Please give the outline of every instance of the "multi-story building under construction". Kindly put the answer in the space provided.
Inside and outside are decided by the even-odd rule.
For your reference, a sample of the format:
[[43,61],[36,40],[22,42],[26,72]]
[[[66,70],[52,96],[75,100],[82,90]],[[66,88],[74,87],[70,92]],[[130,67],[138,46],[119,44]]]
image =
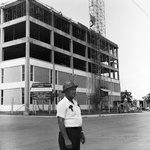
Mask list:
[[[33,106],[33,102],[31,97],[30,90],[32,83],[52,83],[54,89],[59,95],[59,97],[55,98],[54,105],[62,98],[62,85],[67,80],[73,80],[78,85],[76,98],[80,104],[82,109],[88,109],[88,102],[89,96],[95,92],[95,85],[100,82],[101,86],[100,87],[102,91],[107,92],[104,98],[108,105],[115,107],[120,99],[119,63],[118,58],[118,45],[83,25],[79,23],[77,23],[66,17],[54,9],[42,3],[35,0],[18,0],[2,4],[0,7],[0,78],[0,111],[10,111],[12,102],[13,100],[13,110],[20,110],[24,111],[27,107],[32,110]],[[45,100],[44,107],[48,109],[48,104]]]

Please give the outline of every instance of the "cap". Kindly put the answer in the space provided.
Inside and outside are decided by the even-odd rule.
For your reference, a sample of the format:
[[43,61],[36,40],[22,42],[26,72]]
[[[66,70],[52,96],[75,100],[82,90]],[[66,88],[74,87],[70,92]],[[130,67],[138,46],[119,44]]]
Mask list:
[[66,81],[63,86],[63,91],[62,92],[63,94],[65,90],[70,88],[73,87],[77,87],[75,88],[79,87],[76,85],[71,81]]

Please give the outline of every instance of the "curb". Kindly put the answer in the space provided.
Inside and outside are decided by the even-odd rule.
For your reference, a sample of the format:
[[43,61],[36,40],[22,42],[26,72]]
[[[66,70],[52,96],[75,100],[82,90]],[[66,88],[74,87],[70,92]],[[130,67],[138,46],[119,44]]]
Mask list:
[[118,116],[132,115],[136,115],[141,114],[139,115],[144,114],[150,114],[150,112],[140,112],[138,113],[127,113],[113,114],[104,114],[90,115],[82,115],[82,117],[86,117],[84,118],[89,117],[89,118],[92,117],[105,117]]
[[[89,118],[100,117],[104,117],[119,116],[132,115],[136,115],[141,114],[139,115],[144,114],[150,114],[150,112],[142,112],[138,113],[127,113],[113,114],[102,114],[88,115],[82,115],[83,118]],[[42,115],[41,116],[39,115],[9,115],[5,114],[7,115],[3,114],[0,114],[0,117],[38,117],[53,118],[58,118],[55,116],[47,116],[45,115],[46,116]]]

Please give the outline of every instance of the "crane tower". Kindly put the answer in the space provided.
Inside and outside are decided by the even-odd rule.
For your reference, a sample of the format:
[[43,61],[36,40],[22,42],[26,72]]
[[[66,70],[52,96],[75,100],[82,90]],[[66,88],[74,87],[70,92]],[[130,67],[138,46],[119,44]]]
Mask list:
[[90,24],[90,28],[105,37],[106,36],[105,17],[105,7],[104,0],[89,0],[89,8]]
[[[94,40],[96,44],[95,51],[90,51],[91,56],[92,60],[91,71],[92,72],[91,76],[92,86],[91,91],[92,95],[94,93],[96,97],[96,99],[102,102],[105,100],[103,96],[102,95],[101,88],[103,87],[107,88],[106,86],[105,78],[103,77],[104,71],[103,65],[102,62],[106,59],[102,58],[105,56],[100,52],[105,50],[105,47],[101,46],[103,45],[105,41],[103,40],[106,35],[105,24],[105,11],[104,0],[89,0],[89,7],[90,25],[90,30],[91,28],[90,37],[91,43],[90,43],[92,46],[92,41]],[[96,38],[94,38],[94,33],[96,33]]]

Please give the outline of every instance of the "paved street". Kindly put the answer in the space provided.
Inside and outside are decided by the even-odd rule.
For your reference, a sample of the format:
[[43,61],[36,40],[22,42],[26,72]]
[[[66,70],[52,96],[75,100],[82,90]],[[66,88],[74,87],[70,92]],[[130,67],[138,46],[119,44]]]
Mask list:
[[[112,116],[94,117],[87,117],[83,118],[84,124],[83,128],[87,139],[86,143],[83,145],[81,145],[81,150],[150,150],[150,113],[143,113],[141,114],[132,114]],[[59,150],[57,142],[57,137],[58,129],[57,122],[56,118],[43,117],[31,116],[0,116],[0,150]]]

